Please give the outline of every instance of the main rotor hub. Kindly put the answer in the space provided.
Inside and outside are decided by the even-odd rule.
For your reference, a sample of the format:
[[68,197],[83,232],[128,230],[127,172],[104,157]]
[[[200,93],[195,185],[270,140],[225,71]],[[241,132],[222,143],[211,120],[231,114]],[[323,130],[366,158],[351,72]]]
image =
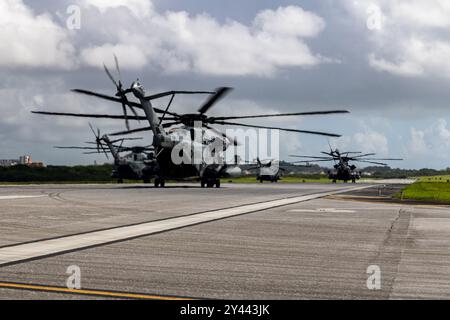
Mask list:
[[199,122],[206,123],[208,119],[208,116],[204,114],[194,113],[192,114],[185,114],[181,116],[181,119],[180,119],[183,124],[190,126],[194,126],[195,122]]

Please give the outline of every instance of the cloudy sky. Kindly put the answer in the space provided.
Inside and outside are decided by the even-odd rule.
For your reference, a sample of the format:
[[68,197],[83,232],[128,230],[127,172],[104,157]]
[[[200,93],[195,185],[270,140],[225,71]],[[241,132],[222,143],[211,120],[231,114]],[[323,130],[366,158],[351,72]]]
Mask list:
[[[44,117],[30,114],[31,110],[42,109],[60,111],[105,112],[120,113],[120,106],[73,94],[70,88],[84,88],[111,94],[115,91],[102,69],[102,62],[113,66],[113,52],[119,57],[125,84],[139,77],[149,93],[171,89],[190,90],[209,90],[223,85],[236,88],[227,98],[216,105],[210,114],[235,115],[262,112],[284,112],[335,109],[348,109],[352,114],[344,115],[282,119],[257,123],[282,125],[292,128],[328,131],[343,134],[342,138],[330,141],[334,146],[355,151],[376,152],[381,156],[404,157],[406,161],[392,165],[410,168],[450,168],[450,34],[450,2],[446,0],[329,0],[315,1],[261,0],[228,1],[210,0],[66,0],[59,1],[2,0],[0,4],[0,158],[16,158],[22,154],[32,154],[33,159],[52,164],[85,164],[105,160],[100,156],[85,156],[75,152],[63,152],[53,149],[53,145],[76,145],[91,139],[86,120]],[[324,137],[282,133],[281,157],[287,159],[288,154],[314,154],[327,149],[328,141]],[[176,99],[173,111],[194,112],[202,102],[202,97]],[[124,127],[124,123],[101,120],[94,123],[106,132]]]

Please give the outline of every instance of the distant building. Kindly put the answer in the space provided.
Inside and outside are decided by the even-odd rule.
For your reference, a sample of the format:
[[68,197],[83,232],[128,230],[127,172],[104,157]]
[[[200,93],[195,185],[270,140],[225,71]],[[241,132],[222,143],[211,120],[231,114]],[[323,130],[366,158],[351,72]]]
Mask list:
[[0,167],[9,167],[17,165],[19,161],[17,160],[7,160],[9,159],[1,160],[0,158]]
[[27,165],[34,168],[44,168],[47,166],[42,162],[34,162],[30,164]]
[[32,163],[32,161],[31,156],[27,155],[25,155],[20,157],[19,158],[19,164],[26,165],[31,165]]
[[45,167],[45,164],[41,162],[35,162],[34,164],[30,155],[23,155],[25,156],[20,156],[19,159],[0,159],[0,167],[9,167],[19,165],[24,165],[38,168]]

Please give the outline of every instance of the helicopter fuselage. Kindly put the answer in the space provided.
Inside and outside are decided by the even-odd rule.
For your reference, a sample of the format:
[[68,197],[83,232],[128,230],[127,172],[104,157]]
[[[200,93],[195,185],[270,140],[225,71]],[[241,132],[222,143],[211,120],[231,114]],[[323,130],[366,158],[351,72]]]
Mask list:
[[169,129],[164,138],[172,142],[172,147],[165,147],[156,145],[156,158],[152,168],[148,168],[147,172],[153,176],[160,179],[181,180],[188,180],[194,179],[208,181],[214,181],[221,178],[234,177],[243,174],[237,164],[232,164],[226,163],[224,153],[231,144],[228,138],[222,136],[212,130],[207,129],[203,127],[194,127],[183,125],[183,126]]
[[356,166],[352,165],[349,165],[348,161],[345,161],[345,160],[341,158],[339,164],[334,165],[334,170],[330,170],[328,173],[328,178],[332,180],[335,184],[338,180],[346,182],[351,181],[354,183],[358,180],[360,179],[360,173],[356,170]]

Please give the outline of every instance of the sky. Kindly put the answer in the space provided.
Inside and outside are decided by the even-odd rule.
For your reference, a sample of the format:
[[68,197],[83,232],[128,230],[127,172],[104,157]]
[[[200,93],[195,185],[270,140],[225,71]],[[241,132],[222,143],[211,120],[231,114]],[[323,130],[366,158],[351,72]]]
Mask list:
[[[211,110],[211,115],[238,115],[335,109],[347,109],[352,113],[345,115],[299,117],[247,122],[308,130],[326,131],[341,134],[342,138],[329,140],[332,145],[348,151],[376,152],[380,157],[402,157],[405,161],[392,163],[391,167],[440,169],[450,167],[450,111],[447,104],[450,99],[450,46],[450,2],[443,0],[325,0],[319,1],[257,0],[230,1],[206,0],[66,0],[59,1],[1,0],[0,8],[0,159],[14,159],[23,154],[31,154],[34,160],[52,164],[87,164],[106,161],[101,155],[83,155],[76,151],[55,150],[54,145],[79,145],[92,139],[87,119],[55,118],[33,115],[29,111],[40,109],[65,112],[120,113],[121,106],[70,92],[73,87],[113,94],[115,89],[103,70],[103,63],[113,67],[113,53],[119,57],[123,80],[126,85],[139,77],[149,93],[170,90],[209,90],[222,86],[229,86],[235,89]],[[288,161],[290,154],[315,155],[328,149],[328,139],[318,136],[290,133],[280,133],[280,157]],[[172,110],[178,112],[193,112],[203,103],[204,97],[177,97]],[[105,132],[125,129],[122,121],[96,120],[92,123]],[[163,106],[168,101],[160,100],[156,106]]]

